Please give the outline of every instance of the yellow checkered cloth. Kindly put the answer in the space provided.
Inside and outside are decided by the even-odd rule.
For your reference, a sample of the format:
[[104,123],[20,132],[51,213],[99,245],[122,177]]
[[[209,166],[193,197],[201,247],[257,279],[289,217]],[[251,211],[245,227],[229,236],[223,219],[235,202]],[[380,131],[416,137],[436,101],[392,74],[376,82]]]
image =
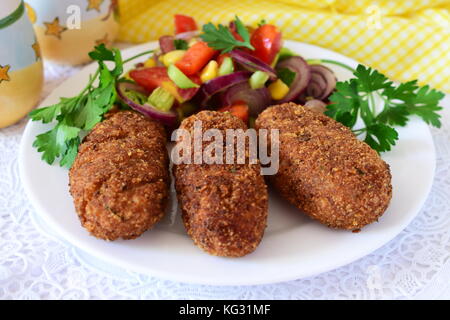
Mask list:
[[207,22],[220,23],[228,23],[237,14],[245,24],[256,26],[261,19],[278,26],[282,30],[284,38],[306,42],[331,49],[377,69],[391,78],[398,81],[417,79],[421,85],[428,84],[443,91],[450,92],[450,0],[315,0],[280,0],[276,1],[262,0],[255,1],[247,0],[166,0],[162,1],[150,0],[119,0],[121,16],[121,26],[119,41],[144,42],[157,39],[162,35],[174,33],[173,15],[179,13],[194,17],[199,26]]

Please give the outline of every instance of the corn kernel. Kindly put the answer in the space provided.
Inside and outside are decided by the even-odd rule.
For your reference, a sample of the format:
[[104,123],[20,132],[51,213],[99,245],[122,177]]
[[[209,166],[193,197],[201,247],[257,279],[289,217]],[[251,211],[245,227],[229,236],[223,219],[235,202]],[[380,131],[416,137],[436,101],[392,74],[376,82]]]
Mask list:
[[203,69],[201,72],[200,76],[201,80],[203,83],[207,81],[211,80],[217,77],[218,73],[218,64],[215,60],[211,60]]
[[162,61],[165,66],[167,67],[171,64],[174,64],[181,59],[184,55],[186,51],[184,50],[173,50],[163,55]]
[[175,97],[176,100],[181,103],[185,101],[184,100],[180,95],[177,88],[173,82],[171,81],[166,81],[162,82],[161,86]]
[[194,44],[198,42],[198,39],[194,38],[190,39],[188,42],[188,46],[189,48],[193,46]]
[[128,71],[124,76],[124,78],[129,80],[133,80],[130,76],[130,71]]
[[149,58],[148,60],[144,62],[144,67],[149,67],[147,68],[154,67],[156,66],[156,61],[152,58]]
[[279,79],[277,80],[271,84],[270,84],[268,88],[272,98],[275,100],[279,100],[285,97],[286,95],[289,91],[289,87],[283,82]]

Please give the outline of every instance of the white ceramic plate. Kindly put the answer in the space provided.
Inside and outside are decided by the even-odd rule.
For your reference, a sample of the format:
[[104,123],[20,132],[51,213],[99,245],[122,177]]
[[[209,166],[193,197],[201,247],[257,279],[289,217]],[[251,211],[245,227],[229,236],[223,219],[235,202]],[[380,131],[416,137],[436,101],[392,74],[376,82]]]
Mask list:
[[[76,246],[95,256],[127,269],[177,281],[215,285],[243,285],[264,284],[307,277],[345,265],[366,255],[385,244],[403,230],[420,210],[431,188],[435,166],[435,153],[431,135],[426,125],[417,119],[413,119],[406,128],[398,128],[400,139],[391,152],[383,154],[383,159],[388,162],[392,170],[393,198],[387,211],[378,222],[366,227],[359,233],[332,230],[306,217],[272,192],[270,196],[269,221],[263,240],[255,252],[243,258],[223,258],[210,256],[194,245],[191,239],[185,233],[180,217],[176,212],[176,197],[172,190],[169,212],[163,221],[136,240],[108,242],[91,237],[79,223],[68,189],[68,171],[56,165],[50,166],[41,160],[40,156],[32,146],[35,136],[49,127],[40,123],[29,122],[23,136],[20,152],[20,172],[25,190],[40,216],[63,237]],[[56,103],[60,97],[71,97],[84,87],[90,73],[94,72],[96,65],[90,65],[58,87],[41,105],[45,106]],[[341,61],[355,67],[355,61],[326,49],[298,42],[286,41],[286,46],[307,58],[326,58]],[[123,51],[124,58],[130,57],[144,50],[156,47],[156,42],[131,48]],[[350,72],[330,65],[341,81],[351,77]]]

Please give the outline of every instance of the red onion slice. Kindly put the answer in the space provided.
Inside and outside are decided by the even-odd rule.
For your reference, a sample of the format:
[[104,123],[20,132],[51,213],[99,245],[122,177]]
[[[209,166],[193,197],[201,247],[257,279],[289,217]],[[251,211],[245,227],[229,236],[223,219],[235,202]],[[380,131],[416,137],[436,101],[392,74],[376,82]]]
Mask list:
[[144,115],[159,121],[164,124],[170,127],[175,125],[177,121],[177,114],[172,111],[165,112],[161,111],[147,103],[142,105],[128,98],[125,92],[127,90],[131,90],[143,93],[146,93],[145,89],[135,84],[127,82],[121,82],[117,84],[116,88],[119,98],[125,103],[133,109],[143,114]]
[[232,86],[224,92],[222,93],[221,98],[222,105],[223,107],[232,105],[239,101],[243,101],[248,105],[249,109],[250,116],[255,117],[271,104],[271,97],[269,92],[267,88],[265,87],[258,89],[252,89],[247,81]]
[[174,39],[174,37],[172,36],[167,35],[165,36],[161,36],[159,39],[159,44],[162,54],[175,50]]
[[123,82],[119,82],[117,85],[118,93],[119,93],[119,86],[122,92],[124,90],[134,91],[148,96],[150,92],[143,87],[135,83],[124,81]]
[[191,99],[196,95],[199,90],[198,86],[197,88],[189,88],[187,89],[177,88],[178,93],[183,100],[184,101],[190,100]]
[[201,107],[205,107],[210,98],[217,93],[222,91],[234,85],[248,80],[251,74],[250,72],[246,71],[239,71],[233,73],[215,78],[202,84],[199,91],[197,96],[199,103]]
[[293,81],[290,86],[290,89],[287,95],[283,99],[275,101],[278,103],[283,103],[292,101],[298,97],[306,88],[310,80],[311,76],[311,72],[310,67],[304,59],[299,56],[293,56],[281,61],[277,65],[277,69],[287,68],[292,71],[296,73],[295,79]]
[[310,82],[307,87],[306,91],[306,95],[312,97],[316,99],[323,100],[327,98],[333,91],[335,89],[337,80],[332,70],[322,65],[310,65],[312,75]]
[[200,35],[200,31],[198,30],[194,30],[196,31],[189,31],[181,33],[179,33],[175,35],[175,39],[181,39],[186,41],[190,41],[189,40]]
[[309,109],[317,112],[324,113],[326,110],[327,104],[320,100],[314,99],[312,100],[310,100],[305,103],[304,106]]
[[312,73],[311,75],[311,79],[307,87],[306,91],[306,95],[312,97],[321,97],[323,93],[326,89],[327,87],[327,83],[325,79],[320,75],[316,73]]
[[261,71],[266,72],[271,80],[275,80],[277,77],[275,70],[270,66],[264,62],[257,58],[246,52],[241,50],[235,49],[230,52],[230,56],[238,63],[248,70],[253,72],[258,70]]

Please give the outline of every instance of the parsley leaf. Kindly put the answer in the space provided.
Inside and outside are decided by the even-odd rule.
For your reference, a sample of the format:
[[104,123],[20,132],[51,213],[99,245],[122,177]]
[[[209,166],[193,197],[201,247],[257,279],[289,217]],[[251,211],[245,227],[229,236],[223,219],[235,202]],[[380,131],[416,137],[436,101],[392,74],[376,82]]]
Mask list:
[[176,50],[187,50],[188,48],[188,42],[182,39],[174,39],[174,45]]
[[36,147],[39,152],[42,152],[42,159],[48,163],[53,163],[56,158],[62,155],[65,155],[67,151],[67,147],[66,142],[77,137],[81,129],[67,125],[64,123],[59,123],[51,130],[45,133],[38,135],[32,146]]
[[436,127],[440,129],[441,123],[439,119],[441,117],[437,112],[443,109],[438,105],[439,101],[444,98],[445,94],[434,89],[429,89],[431,88],[427,85],[420,88],[415,88],[415,92],[407,97],[403,98],[403,103],[399,105],[404,107],[410,114],[414,114],[422,118],[426,123]]
[[250,37],[248,31],[239,18],[236,15],[235,20],[236,30],[238,34],[242,37],[243,41],[236,40],[233,35],[229,28],[224,26],[220,24],[216,27],[211,23],[205,24],[202,29],[204,33],[200,36],[203,41],[207,42],[209,47],[214,48],[212,49],[221,50],[223,54],[232,50],[237,47],[245,47],[254,50],[254,47],[250,43]]
[[368,93],[379,89],[388,88],[392,87],[392,82],[385,76],[377,71],[368,67],[368,68],[360,64],[358,65],[354,74],[356,76],[358,84],[360,91]]
[[288,86],[290,87],[296,76],[296,73],[291,70],[288,68],[281,68],[277,70],[277,75],[279,79]]
[[357,118],[359,111],[359,96],[357,86],[357,84],[353,79],[348,82],[337,82],[336,87],[336,92],[332,96],[332,100],[333,104],[329,105],[326,114],[334,119],[348,127],[352,128],[356,124]]
[[[74,160],[78,151],[78,147],[81,141],[80,136],[85,130],[91,130],[95,125],[103,120],[103,115],[111,109],[116,100],[117,94],[115,87],[119,77],[123,72],[123,63],[150,52],[145,52],[123,62],[119,49],[107,49],[103,44],[96,47],[89,55],[94,60],[98,62],[98,68],[94,75],[90,77],[87,86],[76,96],[69,98],[60,98],[60,101],[56,104],[31,111],[29,115],[33,121],[41,121],[44,123],[56,122],[55,126],[50,130],[37,136],[33,144],[38,151],[42,153],[42,159],[51,165],[58,158],[60,158],[60,165],[70,167]],[[114,63],[114,67],[110,70],[104,61],[110,61]]]
[[66,143],[66,150],[60,161],[60,166],[70,167],[73,163],[78,152],[78,149],[81,139],[78,137],[75,138],[70,140]]
[[37,121],[41,121],[44,123],[48,123],[52,121],[61,111],[61,103],[62,105],[61,101],[59,104],[54,105],[37,109],[34,110],[29,113],[29,115],[33,120]]
[[249,33],[247,29],[237,15],[235,17],[235,21],[236,29],[237,33],[242,37],[244,42],[247,46],[248,43],[248,48],[254,50],[253,46],[250,43],[250,37]]
[[395,144],[398,139],[398,135],[397,131],[393,128],[385,124],[381,123],[376,123],[371,125],[366,128],[366,136],[364,141],[371,147],[379,152],[382,152],[391,150],[391,146]]
[[[416,80],[403,83],[397,86],[384,75],[371,68],[359,65],[354,72],[355,78],[342,82],[337,82],[335,91],[329,98],[332,104],[327,107],[326,114],[348,127],[353,129],[359,116],[364,124],[364,127],[354,130],[355,134],[365,134],[364,141],[374,149],[379,152],[389,151],[398,139],[398,133],[392,126],[405,126],[412,114],[421,117],[426,123],[440,128],[440,116],[437,112],[443,108],[438,105],[444,94],[427,86],[419,87]],[[381,99],[384,103],[381,110],[377,110],[375,103],[376,99]]]
[[103,44],[102,44],[98,46],[96,46],[94,51],[88,53],[90,58],[97,61],[115,61],[114,52],[106,48],[107,47]]
[[408,117],[409,113],[406,107],[399,105],[395,106],[392,106],[388,108],[384,108],[384,109],[377,117],[380,122],[385,123],[389,125],[397,125],[404,126],[406,125],[408,121]]

